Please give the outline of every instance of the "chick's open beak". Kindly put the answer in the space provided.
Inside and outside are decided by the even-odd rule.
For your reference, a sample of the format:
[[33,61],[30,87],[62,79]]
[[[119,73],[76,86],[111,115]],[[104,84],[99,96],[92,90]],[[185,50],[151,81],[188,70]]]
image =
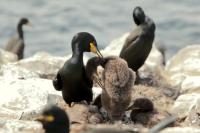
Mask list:
[[98,57],[103,58],[103,56],[94,44],[95,43],[90,43],[90,51],[98,55]]

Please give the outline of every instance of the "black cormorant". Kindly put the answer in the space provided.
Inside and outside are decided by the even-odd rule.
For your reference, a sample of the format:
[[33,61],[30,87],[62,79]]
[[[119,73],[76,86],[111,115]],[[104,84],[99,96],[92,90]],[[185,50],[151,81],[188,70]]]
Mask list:
[[45,133],[69,133],[70,124],[68,116],[65,111],[56,106],[49,106],[51,107],[46,108],[43,112],[41,116],[39,116],[36,120],[42,123],[43,127],[45,131]]
[[102,57],[102,56],[98,49],[96,40],[94,36],[89,33],[85,32],[80,32],[75,35],[72,40],[72,51],[73,53],[71,58],[65,62],[64,66],[58,71],[57,75],[53,81],[54,88],[57,90],[62,91],[63,98],[70,107],[72,102],[79,102],[85,100],[89,104],[92,100],[93,97],[92,90],[93,83],[87,75],[85,69],[85,67],[83,61],[83,53],[86,52],[92,52],[96,54],[100,57]]
[[133,12],[133,19],[137,26],[135,30],[131,32],[129,36],[127,38],[120,53],[120,57],[126,60],[128,64],[129,67],[136,72],[144,63],[148,56],[151,50],[154,39],[156,26],[152,19],[151,19],[145,15],[145,14],[141,7],[136,7]]
[[17,32],[18,34],[14,37],[9,40],[5,47],[5,50],[13,53],[17,55],[18,56],[18,60],[23,59],[24,55],[24,49],[25,45],[24,42],[24,38],[22,26],[25,25],[31,25],[31,24],[27,18],[24,18],[20,19],[20,20],[17,26]]

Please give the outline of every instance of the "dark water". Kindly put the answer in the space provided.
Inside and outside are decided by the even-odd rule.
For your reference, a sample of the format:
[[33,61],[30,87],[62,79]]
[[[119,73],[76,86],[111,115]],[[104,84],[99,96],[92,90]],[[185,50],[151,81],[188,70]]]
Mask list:
[[156,40],[160,41],[168,47],[167,56],[169,57],[176,53],[181,48],[189,44],[200,43],[200,0],[0,0],[0,47],[3,47],[9,38],[11,36],[15,34],[16,25],[20,17],[25,17],[29,18],[33,25],[33,27],[24,27],[26,48],[25,53],[26,57],[33,55],[36,51],[47,51],[54,55],[66,55],[71,53],[71,40],[74,34],[81,31],[87,31],[92,33],[96,38],[101,48],[106,47],[110,41],[117,37],[119,37],[126,32],[130,31],[134,28],[134,24],[132,20],[132,11],[134,7],[139,5],[143,8],[147,15],[151,17],[155,22],[157,26],[156,35]]

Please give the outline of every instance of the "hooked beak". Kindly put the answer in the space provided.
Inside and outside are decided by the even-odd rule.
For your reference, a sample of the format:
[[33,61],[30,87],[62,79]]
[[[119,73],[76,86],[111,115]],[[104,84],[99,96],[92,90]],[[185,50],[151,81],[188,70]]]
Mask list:
[[98,57],[103,58],[103,56],[98,49],[94,44],[95,43],[90,43],[90,51],[98,55]]
[[32,27],[33,26],[31,22],[29,22],[25,25]]

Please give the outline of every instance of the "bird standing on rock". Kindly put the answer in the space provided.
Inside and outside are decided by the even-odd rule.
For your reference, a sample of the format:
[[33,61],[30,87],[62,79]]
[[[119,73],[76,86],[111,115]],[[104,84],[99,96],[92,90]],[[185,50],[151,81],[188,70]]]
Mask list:
[[13,53],[17,55],[18,56],[18,60],[23,59],[24,55],[24,49],[25,45],[24,42],[24,38],[22,26],[25,25],[31,25],[31,24],[27,18],[24,18],[20,19],[20,20],[17,26],[17,33],[19,34],[9,40],[5,47],[5,50]]
[[96,40],[94,36],[89,33],[85,32],[80,32],[75,35],[72,40],[72,51],[73,53],[71,58],[65,62],[64,66],[58,71],[57,75],[53,81],[54,88],[59,91],[62,91],[63,98],[70,107],[72,102],[79,102],[85,100],[89,104],[92,100],[93,96],[92,91],[93,82],[87,77],[84,64],[83,61],[83,53],[86,52],[92,52],[96,54],[100,57],[103,57],[99,51],[98,49]]
[[129,67],[136,72],[144,63],[149,54],[151,50],[154,39],[156,26],[155,25],[153,21],[153,20],[146,16],[144,12],[141,7],[136,7],[133,12],[133,18],[137,26],[135,30],[131,32],[129,36],[127,38],[120,53],[120,57],[126,60],[128,64]]
[[42,114],[42,115],[37,118],[36,120],[42,123],[43,127],[45,131],[45,133],[69,133],[70,124],[68,116],[65,111],[56,106],[51,106],[47,108],[45,108],[45,109]]

